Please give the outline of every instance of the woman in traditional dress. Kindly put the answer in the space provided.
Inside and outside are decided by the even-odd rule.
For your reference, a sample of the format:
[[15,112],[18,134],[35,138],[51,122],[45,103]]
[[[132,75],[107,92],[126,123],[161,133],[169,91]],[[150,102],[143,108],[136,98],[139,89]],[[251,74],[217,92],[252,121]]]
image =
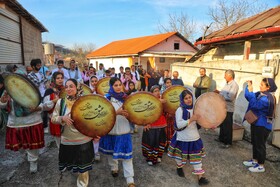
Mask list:
[[123,91],[123,86],[121,80],[118,78],[112,77],[109,82],[110,86],[109,93],[104,96],[111,102],[114,107],[116,111],[116,121],[114,126],[112,130],[105,136],[101,137],[99,150],[104,154],[108,155],[108,162],[111,168],[111,173],[113,177],[117,177],[119,172],[118,165],[119,160],[122,161],[124,176],[129,187],[135,187],[134,180],[134,172],[132,160],[132,141],[130,131],[130,125],[128,119],[127,121],[128,112],[122,108],[123,102],[126,95]]
[[38,167],[39,149],[44,147],[44,138],[43,123],[42,119],[41,114],[43,110],[49,110],[48,106],[44,105],[41,103],[38,107],[34,108],[26,108],[21,106],[17,103],[6,93],[5,91],[0,100],[0,108],[6,108],[8,112],[8,119],[6,131],[6,143],[5,148],[13,151],[17,151],[21,149],[25,149],[27,153],[27,159],[30,164],[29,169],[30,173],[37,173]]
[[61,125],[52,123],[51,119],[52,115],[55,105],[59,98],[59,95],[61,91],[64,87],[63,85],[64,81],[64,74],[60,72],[55,72],[52,76],[51,81],[50,88],[46,90],[43,101],[43,103],[48,103],[52,106],[51,110],[48,111],[49,125],[50,134],[55,137],[54,138],[57,146],[59,149],[60,143],[61,129]]
[[53,114],[52,119],[52,123],[62,125],[61,142],[59,150],[59,170],[61,171],[70,170],[75,173],[78,172],[79,174],[77,180],[77,186],[88,186],[89,178],[89,170],[92,170],[92,164],[94,160],[94,152],[93,147],[92,138],[84,135],[79,132],[74,126],[70,115],[71,109],[75,101],[78,99],[80,91],[80,87],[75,79],[68,79],[65,84],[66,94],[67,94],[66,98],[59,99],[56,104]]
[[[166,133],[165,135],[166,120],[163,114],[162,114],[159,119],[155,122],[144,126],[144,130],[142,136],[142,153],[144,157],[146,157],[147,164],[151,166],[161,162],[161,159],[164,152],[164,150],[166,143]],[[150,90],[156,97],[160,99],[160,88],[158,85],[154,85]],[[165,100],[161,100],[162,103]]]
[[171,141],[170,145],[168,149],[168,156],[175,159],[177,166],[177,174],[181,177],[185,177],[183,169],[183,166],[186,165],[188,159],[194,169],[192,173],[193,174],[198,176],[198,185],[205,185],[210,182],[202,175],[206,172],[202,168],[202,157],[206,155],[204,155],[203,147],[203,143],[201,139],[198,131],[196,121],[201,117],[198,115],[193,113],[193,97],[192,93],[188,90],[184,90],[180,95],[180,107],[176,111],[175,115],[176,119],[174,126],[176,131]]

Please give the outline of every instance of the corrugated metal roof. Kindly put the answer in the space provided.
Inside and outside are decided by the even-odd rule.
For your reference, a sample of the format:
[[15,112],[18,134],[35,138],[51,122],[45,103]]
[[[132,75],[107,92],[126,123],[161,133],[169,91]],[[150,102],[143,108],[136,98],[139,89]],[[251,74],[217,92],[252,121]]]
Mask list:
[[154,46],[170,37],[174,35],[178,35],[180,37],[195,49],[197,49],[193,44],[186,40],[182,35],[177,32],[170,32],[168,33],[160,34],[156,35],[140,37],[136,38],[121,40],[112,42],[94,51],[87,55],[87,58],[96,57],[120,56],[134,55],[138,55],[139,53],[144,51]]
[[[205,39],[200,41],[197,41],[196,44],[208,44],[213,43],[219,41],[223,41],[235,38],[248,37],[253,35],[257,33],[259,34],[263,33],[263,34],[275,32],[279,32],[280,34],[280,6],[273,8],[263,12],[238,22],[226,28],[212,33],[205,37]],[[263,32],[259,32],[262,31],[263,29]]]
[[39,21],[24,8],[20,3],[15,0],[0,0],[0,2],[6,4],[14,11],[18,14],[23,17],[29,22],[35,26],[42,32],[48,32],[48,31],[40,21]]

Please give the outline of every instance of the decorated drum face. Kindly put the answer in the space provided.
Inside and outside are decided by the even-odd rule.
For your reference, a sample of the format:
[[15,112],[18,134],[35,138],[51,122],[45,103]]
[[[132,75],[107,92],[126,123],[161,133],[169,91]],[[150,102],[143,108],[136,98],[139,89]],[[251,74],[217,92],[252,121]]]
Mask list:
[[[91,95],[92,93],[92,89],[91,91],[90,87],[85,84],[81,84],[83,91],[83,95]],[[65,98],[66,96],[66,91],[64,87],[60,92],[59,97],[61,98]]]
[[102,96],[98,95],[88,95],[86,96],[81,96],[73,105],[71,111],[71,117],[74,121],[74,125],[77,130],[83,134],[90,137],[103,136],[109,133],[113,127],[115,123],[116,118],[116,114],[115,110],[113,106],[107,99]]
[[100,79],[97,84],[96,87],[96,92],[101,95],[104,95],[108,93],[110,88],[109,82],[111,78],[112,77],[107,77]]
[[170,114],[175,114],[176,111],[180,104],[180,99],[179,97],[183,90],[186,90],[186,88],[182,86],[176,85],[177,86],[172,86],[165,90],[162,95],[162,99],[165,99],[166,101],[163,106],[164,106],[164,111]]
[[205,93],[198,97],[198,98],[195,103],[194,108],[194,114],[198,114],[201,116],[197,122],[200,125],[205,128],[214,128],[220,125],[224,120],[226,116],[227,112],[226,102],[222,96],[216,93],[212,92],[207,92],[209,93]]
[[138,92],[136,93],[131,95],[126,98],[124,103],[123,106],[124,110],[128,110],[128,117],[129,121],[135,124],[140,125],[146,125],[154,122],[157,121],[162,114],[162,110],[163,110],[162,104],[159,99],[150,93],[146,92]]
[[41,100],[41,96],[39,91],[37,87],[27,78],[22,75],[14,73],[10,73],[12,74],[3,74],[4,80],[5,88],[7,92],[12,98],[13,100],[23,107],[30,108],[35,108],[40,104]]

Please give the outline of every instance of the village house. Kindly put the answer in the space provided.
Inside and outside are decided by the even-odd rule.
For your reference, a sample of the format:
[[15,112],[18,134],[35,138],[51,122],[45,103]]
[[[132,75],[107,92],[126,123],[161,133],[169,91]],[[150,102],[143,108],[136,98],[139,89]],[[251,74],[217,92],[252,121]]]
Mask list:
[[[263,77],[269,77],[273,78],[280,89],[279,60],[280,54],[280,6],[279,6],[243,20],[223,29],[212,33],[205,37],[198,40],[194,45],[201,45],[201,50],[196,53],[192,58],[185,63],[178,63],[172,64],[172,71],[177,70],[182,76],[184,82],[191,88],[196,78],[199,74],[199,68],[203,67],[207,69],[207,75],[211,76],[212,82],[211,90],[220,89],[225,85],[224,74],[225,70],[230,69],[235,70],[235,79],[239,85],[239,89],[234,116],[234,123],[240,125],[245,125],[246,132],[250,133],[248,122],[243,122],[243,118],[247,108],[248,103],[244,96],[244,90],[247,80],[253,80],[254,91],[259,91],[259,85]],[[274,122],[272,137],[272,143],[280,148],[280,129],[279,88],[276,93],[277,103],[276,118]]]
[[149,71],[152,69],[160,71],[166,69],[170,69],[170,65],[175,62],[182,62],[194,55],[197,51],[197,48],[193,44],[183,37],[180,33],[176,32],[168,32],[170,33],[159,34],[155,35],[129,39],[114,41],[94,51],[87,55],[89,62],[93,64],[97,68],[100,63],[103,63],[105,68],[114,67],[118,71],[120,66],[126,67],[130,67],[132,65],[142,65],[144,69]]
[[15,0],[0,0],[0,60],[0,64],[17,64],[26,65],[30,63],[31,59],[36,58],[43,59],[44,55],[44,50],[43,50],[41,33],[49,31],[32,15],[19,3]]

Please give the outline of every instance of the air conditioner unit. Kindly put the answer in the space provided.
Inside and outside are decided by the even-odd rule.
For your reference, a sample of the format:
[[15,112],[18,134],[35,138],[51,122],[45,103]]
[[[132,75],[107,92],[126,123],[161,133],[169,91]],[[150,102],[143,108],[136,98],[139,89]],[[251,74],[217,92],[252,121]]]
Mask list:
[[268,78],[274,78],[275,67],[271,66],[266,66],[262,68],[262,76]]

